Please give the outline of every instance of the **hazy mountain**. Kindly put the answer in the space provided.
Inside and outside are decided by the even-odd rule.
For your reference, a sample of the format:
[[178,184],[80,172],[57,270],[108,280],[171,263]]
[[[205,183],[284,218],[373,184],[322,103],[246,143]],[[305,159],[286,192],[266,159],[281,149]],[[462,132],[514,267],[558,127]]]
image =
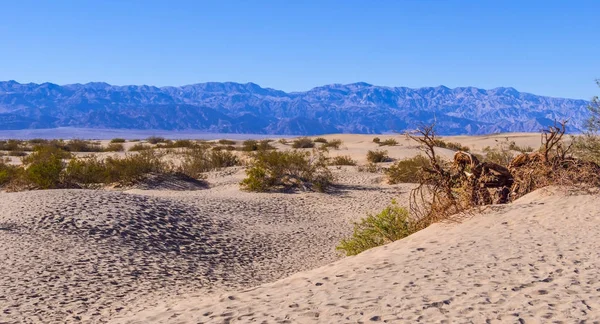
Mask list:
[[289,93],[259,86],[252,83],[242,84],[229,82],[221,83],[214,82],[175,87],[131,86],[115,86],[100,82],[59,86],[51,83],[35,84],[21,84],[14,81],[0,82],[0,129],[16,129],[68,127],[183,130],[199,130],[213,132],[276,134],[368,133],[377,133],[413,129],[421,123],[430,123],[436,119],[437,131],[442,134],[478,134],[500,132],[537,131],[557,120],[569,119],[569,131],[578,131],[588,115],[588,101],[547,97],[519,92],[512,88],[479,89],[474,87],[448,88],[443,86],[414,89],[402,87],[382,87],[363,83],[326,85],[304,92]]

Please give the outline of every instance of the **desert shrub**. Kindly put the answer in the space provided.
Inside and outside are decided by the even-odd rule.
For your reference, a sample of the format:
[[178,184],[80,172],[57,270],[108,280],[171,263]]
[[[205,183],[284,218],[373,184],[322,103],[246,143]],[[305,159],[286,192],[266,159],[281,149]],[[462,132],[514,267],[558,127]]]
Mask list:
[[69,153],[51,146],[39,146],[33,153],[22,159],[23,163],[26,168],[24,172],[25,181],[37,188],[42,189],[50,189],[60,187],[61,183],[61,177],[64,166],[63,159],[70,157]]
[[336,149],[336,150],[340,148],[341,144],[343,143],[342,140],[338,139],[332,139],[332,140],[324,144],[323,145],[324,148],[331,148]]
[[512,161],[515,156],[511,150],[511,143],[508,140],[504,141],[498,141],[495,147],[486,146],[482,149],[485,154],[484,159],[485,161],[495,163],[501,165],[506,166]]
[[344,252],[349,256],[358,254],[371,248],[379,246],[407,237],[420,229],[417,223],[412,221],[406,208],[398,206],[395,201],[379,213],[374,215],[371,214],[354,224],[353,236],[342,240],[336,249]]
[[65,144],[63,149],[70,152],[100,152],[103,150],[101,146],[90,142],[88,141],[78,139],[74,139],[72,140],[71,140]]
[[119,143],[109,143],[103,150],[103,151],[108,152],[120,152],[124,151],[124,147],[123,144]]
[[374,137],[376,138],[373,138],[372,142],[374,143],[378,143],[377,144],[381,142],[381,139],[378,137]]
[[236,147],[232,145],[220,145],[212,148],[212,150],[217,151],[221,151],[223,150],[228,151],[232,151],[236,150]]
[[136,152],[141,151],[153,149],[152,148],[151,146],[140,143],[136,143],[131,147],[129,149],[130,152]]
[[329,162],[330,165],[343,166],[341,165],[353,166],[357,164],[358,163],[349,156],[337,156],[332,158],[331,158]]
[[18,157],[22,157],[27,156],[27,153],[23,151],[19,150],[8,151],[8,156]]
[[297,148],[295,149],[304,148],[312,148],[316,145],[315,144],[310,138],[302,137],[304,138],[299,138],[293,141],[292,144],[292,148]]
[[289,144],[288,143],[288,141],[286,139],[282,138],[278,140],[279,143],[285,145]]
[[222,145],[235,145],[236,143],[236,141],[224,139],[220,139],[219,141],[218,139],[218,143]]
[[123,138],[114,138],[109,142],[112,143],[124,143],[127,141]]
[[322,137],[319,137],[313,140],[316,143],[328,143],[327,139],[326,139]]
[[146,139],[146,143],[147,142],[154,145],[160,143],[165,143],[167,140],[165,138],[157,136],[151,136]]
[[23,168],[13,165],[8,164],[6,160],[0,158],[0,188],[1,188],[12,182],[15,179],[21,176]]
[[572,137],[573,148],[573,152],[575,156],[585,161],[593,162],[600,165],[600,136],[593,133],[588,133],[586,134]]
[[37,145],[44,144],[48,143],[48,140],[40,138],[29,139],[28,143],[32,145]]
[[276,149],[270,144],[270,140],[263,140],[259,141],[255,140],[246,140],[242,143],[242,147],[241,150],[244,151],[248,152],[260,150],[267,150]]
[[392,138],[388,139],[385,139],[387,140],[376,142],[380,145],[378,146],[394,146],[398,145],[398,144],[397,140],[396,140]]
[[326,164],[326,158],[321,152],[313,151],[313,153],[293,150],[295,151],[258,151],[252,155],[252,159],[246,172],[247,176],[240,184],[245,190],[261,192],[277,190],[290,190],[295,189],[314,190],[322,192],[332,183],[333,177]]
[[369,150],[367,153],[367,161],[372,163],[376,163],[387,162],[391,160],[389,156],[388,157],[388,152],[384,150],[377,150],[373,151]]
[[92,155],[93,156],[74,158],[70,160],[65,169],[65,182],[72,184],[77,184],[86,187],[110,182],[112,179],[109,178],[110,173],[108,169],[107,164],[96,156]]
[[9,140],[4,141],[0,141],[0,150],[5,151],[23,151],[25,146],[23,142],[22,141],[9,139]]
[[435,146],[437,147],[444,148],[456,151],[460,151],[469,152],[470,148],[466,146],[461,145],[460,143],[454,142],[447,142],[441,139],[437,138],[435,140]]
[[431,167],[428,159],[421,155],[417,155],[417,156],[407,159],[396,162],[386,170],[386,174],[388,178],[388,183],[392,184],[403,183],[418,183],[422,177],[421,172],[426,169]]
[[106,183],[133,184],[143,179],[147,174],[154,173],[168,173],[172,170],[172,166],[162,160],[163,154],[159,153],[154,150],[143,150],[136,154],[129,154],[122,158],[116,157],[108,157],[103,161],[106,168]]
[[199,179],[203,177],[202,173],[226,167],[236,166],[240,164],[240,162],[236,155],[229,151],[221,150],[209,150],[199,147],[186,151],[183,156],[183,160],[178,171],[190,177]]
[[534,150],[535,149],[530,146],[521,146],[517,145],[514,141],[511,141],[509,144],[508,149],[510,150],[517,151],[521,153],[524,153],[533,152]]

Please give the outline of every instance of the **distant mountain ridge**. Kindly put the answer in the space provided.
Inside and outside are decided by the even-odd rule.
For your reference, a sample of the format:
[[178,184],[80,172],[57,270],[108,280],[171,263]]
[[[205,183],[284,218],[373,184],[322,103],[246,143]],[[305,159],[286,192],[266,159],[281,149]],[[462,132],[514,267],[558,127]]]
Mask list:
[[558,120],[569,120],[568,127],[571,132],[579,132],[588,116],[589,101],[547,97],[520,92],[512,88],[498,88],[487,90],[471,87],[448,88],[443,86],[413,89],[404,87],[389,87],[375,86],[367,83],[333,84],[314,88],[308,91],[287,93],[283,91],[262,87],[253,83],[216,82],[202,83],[177,87],[131,86],[115,86],[100,82],[82,84],[58,85],[50,83],[36,84],[8,81],[0,83],[0,129],[21,129],[67,127],[133,129],[196,130],[210,132],[297,135],[310,135],[330,133],[380,133],[413,129],[421,124],[435,121],[438,133],[448,135],[508,132],[536,132]]

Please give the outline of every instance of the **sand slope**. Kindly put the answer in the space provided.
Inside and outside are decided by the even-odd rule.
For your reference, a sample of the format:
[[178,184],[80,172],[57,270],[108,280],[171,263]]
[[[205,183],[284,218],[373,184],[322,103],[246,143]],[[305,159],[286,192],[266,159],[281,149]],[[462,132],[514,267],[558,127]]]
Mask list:
[[311,271],[296,274],[288,278],[238,293],[227,293],[212,297],[200,296],[170,300],[155,308],[116,322],[135,323],[215,323],[228,322],[299,323],[324,323],[385,321],[389,322],[504,323],[534,323],[594,321],[600,320],[600,202],[597,196],[553,188],[535,192],[510,205],[496,207],[459,224],[437,224],[403,240],[350,257]]

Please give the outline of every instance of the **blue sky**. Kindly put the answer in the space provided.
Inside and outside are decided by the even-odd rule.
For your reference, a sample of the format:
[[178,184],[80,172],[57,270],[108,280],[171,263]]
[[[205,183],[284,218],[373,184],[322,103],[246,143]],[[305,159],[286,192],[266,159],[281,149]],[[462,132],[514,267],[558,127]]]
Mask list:
[[61,84],[95,81],[103,81],[113,84],[181,85],[209,81],[255,82],[263,86],[289,91],[302,91],[324,84],[362,81],[378,85],[418,87],[445,85],[449,87],[474,86],[485,88],[512,86],[519,90],[550,96],[588,99],[600,92],[594,82],[600,75],[600,45],[598,41],[600,1],[436,1],[432,0],[392,1],[340,1],[155,1],[147,0],[59,1],[19,1],[0,1],[0,80],[16,80],[20,82],[51,82]]

